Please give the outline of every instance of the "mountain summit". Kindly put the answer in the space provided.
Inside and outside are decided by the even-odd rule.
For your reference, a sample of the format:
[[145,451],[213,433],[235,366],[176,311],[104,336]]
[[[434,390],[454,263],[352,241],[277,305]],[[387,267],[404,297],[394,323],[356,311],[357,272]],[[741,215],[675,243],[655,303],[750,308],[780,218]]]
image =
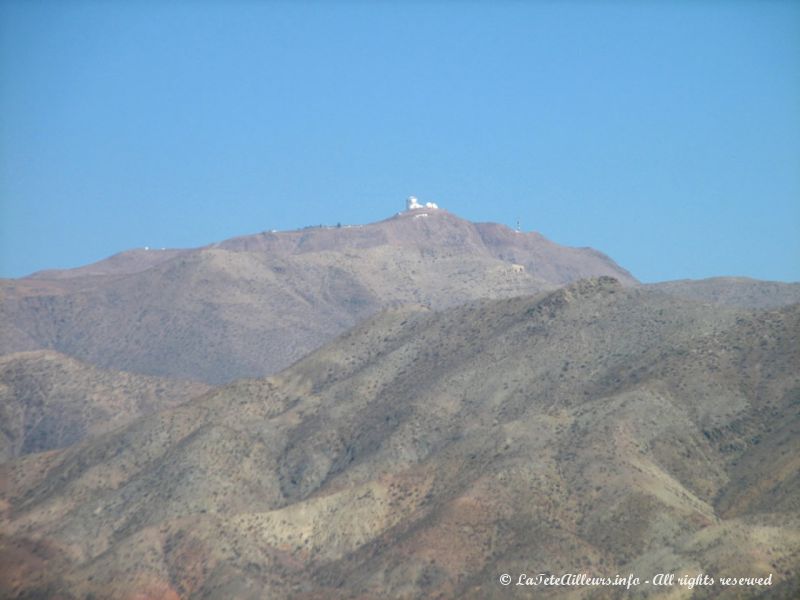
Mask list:
[[264,252],[275,255],[296,255],[317,252],[346,252],[369,250],[384,247],[416,254],[424,258],[438,259],[480,256],[516,266],[517,273],[522,271],[549,284],[562,285],[584,278],[607,275],[629,284],[636,282],[633,277],[604,254],[589,248],[573,248],[555,244],[537,232],[523,233],[495,223],[472,223],[442,209],[417,205],[415,209],[407,210],[383,221],[363,226],[319,227],[287,232],[269,232],[230,239],[213,246],[230,250]]
[[102,367],[154,375],[180,377],[216,383],[277,372],[370,315],[389,307],[410,303],[441,309],[481,298],[503,298],[548,290],[586,277],[611,276],[629,285],[636,280],[604,254],[592,249],[560,246],[537,233],[522,233],[496,223],[471,223],[445,210],[420,206],[379,222],[361,226],[313,227],[287,232],[264,231],[191,250],[131,250],[82,268],[38,273],[26,278],[3,281],[0,287],[0,353],[52,349]]

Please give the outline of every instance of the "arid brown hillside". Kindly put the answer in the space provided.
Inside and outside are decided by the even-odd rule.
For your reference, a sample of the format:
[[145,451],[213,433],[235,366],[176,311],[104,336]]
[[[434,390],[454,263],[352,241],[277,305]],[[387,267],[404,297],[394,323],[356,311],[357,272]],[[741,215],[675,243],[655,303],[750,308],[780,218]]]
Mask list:
[[102,367],[161,376],[181,377],[215,383],[277,372],[378,310],[408,302],[442,308],[481,298],[497,298],[536,293],[588,276],[611,275],[631,284],[634,278],[596,250],[561,247],[534,233],[520,233],[499,225],[470,223],[442,210],[432,211],[407,211],[385,221],[360,227],[314,228],[294,232],[266,233],[234,239],[200,249],[182,251],[134,250],[76,270],[42,272],[28,278],[3,281],[0,285],[0,353],[48,348]]
[[[606,598],[683,597],[706,598],[795,597],[800,559],[800,305],[760,313],[680,301],[657,291],[622,286],[604,277],[537,296],[479,302],[441,312],[405,307],[382,313],[272,378],[242,381],[62,451],[26,456],[3,466],[1,594],[9,597],[186,598]],[[742,577],[773,574],[770,588],[637,588],[633,594],[581,588],[524,589],[499,585],[500,574],[541,573],[636,574],[644,580],[660,572]]]
[[0,462],[19,455],[61,448],[79,441],[85,437],[111,431],[143,415],[175,406],[209,390],[206,385],[105,370],[88,365],[54,351],[35,351],[0,356]]

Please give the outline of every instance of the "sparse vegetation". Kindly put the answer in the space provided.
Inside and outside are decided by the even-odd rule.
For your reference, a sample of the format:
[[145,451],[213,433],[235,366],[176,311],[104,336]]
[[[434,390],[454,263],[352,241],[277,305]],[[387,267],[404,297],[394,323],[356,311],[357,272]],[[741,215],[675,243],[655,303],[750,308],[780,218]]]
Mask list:
[[[272,379],[241,381],[62,452],[31,455],[10,463],[2,501],[13,509],[2,518],[7,552],[35,537],[41,541],[16,563],[18,574],[47,559],[49,570],[12,588],[31,595],[57,589],[82,597],[123,597],[132,589],[201,597],[433,597],[490,598],[498,595],[497,572],[646,572],[695,568],[721,573],[774,574],[781,595],[793,589],[800,550],[798,418],[800,306],[760,313],[680,301],[659,292],[625,288],[608,278],[580,283],[540,296],[480,302],[439,312],[411,307],[393,309],[373,317]],[[68,542],[73,552],[56,559],[43,548],[59,548]],[[739,591],[718,589],[714,597],[738,597]],[[551,597],[572,597],[563,588]]]

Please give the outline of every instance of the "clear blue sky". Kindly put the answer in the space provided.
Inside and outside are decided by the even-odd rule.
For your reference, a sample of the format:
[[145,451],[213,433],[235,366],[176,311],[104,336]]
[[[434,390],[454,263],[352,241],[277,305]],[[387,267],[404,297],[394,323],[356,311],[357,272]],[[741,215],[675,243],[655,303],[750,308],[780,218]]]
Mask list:
[[389,217],[411,193],[471,220],[521,224],[563,244],[600,248],[644,281],[729,275],[800,281],[800,2],[690,2],[669,2],[146,2],[0,2],[0,275],[17,277],[42,268],[78,266],[134,246],[192,247],[246,233],[324,223],[365,223]]

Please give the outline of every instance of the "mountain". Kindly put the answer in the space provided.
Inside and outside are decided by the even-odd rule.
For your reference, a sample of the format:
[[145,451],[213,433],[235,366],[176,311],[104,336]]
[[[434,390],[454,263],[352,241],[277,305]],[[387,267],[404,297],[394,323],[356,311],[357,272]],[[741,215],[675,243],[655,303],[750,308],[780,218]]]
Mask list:
[[0,356],[0,462],[19,455],[65,447],[89,436],[107,432],[120,427],[143,415],[175,406],[207,391],[209,387],[203,384],[177,381],[100,369],[52,351],[35,351]]
[[103,368],[216,383],[276,373],[370,315],[402,303],[417,303],[440,309],[480,298],[501,298],[541,292],[585,277],[609,275],[633,285],[635,280],[603,254],[591,249],[562,247],[535,233],[521,233],[497,224],[473,224],[443,210],[409,210],[384,221],[358,227],[320,227],[288,232],[269,232],[233,239],[194,250],[133,250],[76,270],[41,272],[25,278],[0,282],[0,354],[49,348]]
[[651,284],[647,286],[679,298],[734,307],[771,309],[800,302],[800,283],[790,283],[763,281],[740,277],[717,277],[701,280],[679,280]]
[[[241,381],[61,451],[29,455],[3,465],[0,594],[9,597],[112,598],[505,598],[510,597],[591,598],[647,597],[661,591],[643,584],[630,595],[617,589],[556,587],[545,590],[500,586],[500,574],[585,573],[598,576],[708,573],[717,579],[713,586],[667,589],[657,597],[796,598],[800,579],[800,305],[759,312],[680,300],[654,289],[624,286],[605,276],[534,296],[478,301],[439,312],[413,305],[383,311],[272,378]],[[721,587],[719,576],[758,577],[772,575],[770,587]]]

